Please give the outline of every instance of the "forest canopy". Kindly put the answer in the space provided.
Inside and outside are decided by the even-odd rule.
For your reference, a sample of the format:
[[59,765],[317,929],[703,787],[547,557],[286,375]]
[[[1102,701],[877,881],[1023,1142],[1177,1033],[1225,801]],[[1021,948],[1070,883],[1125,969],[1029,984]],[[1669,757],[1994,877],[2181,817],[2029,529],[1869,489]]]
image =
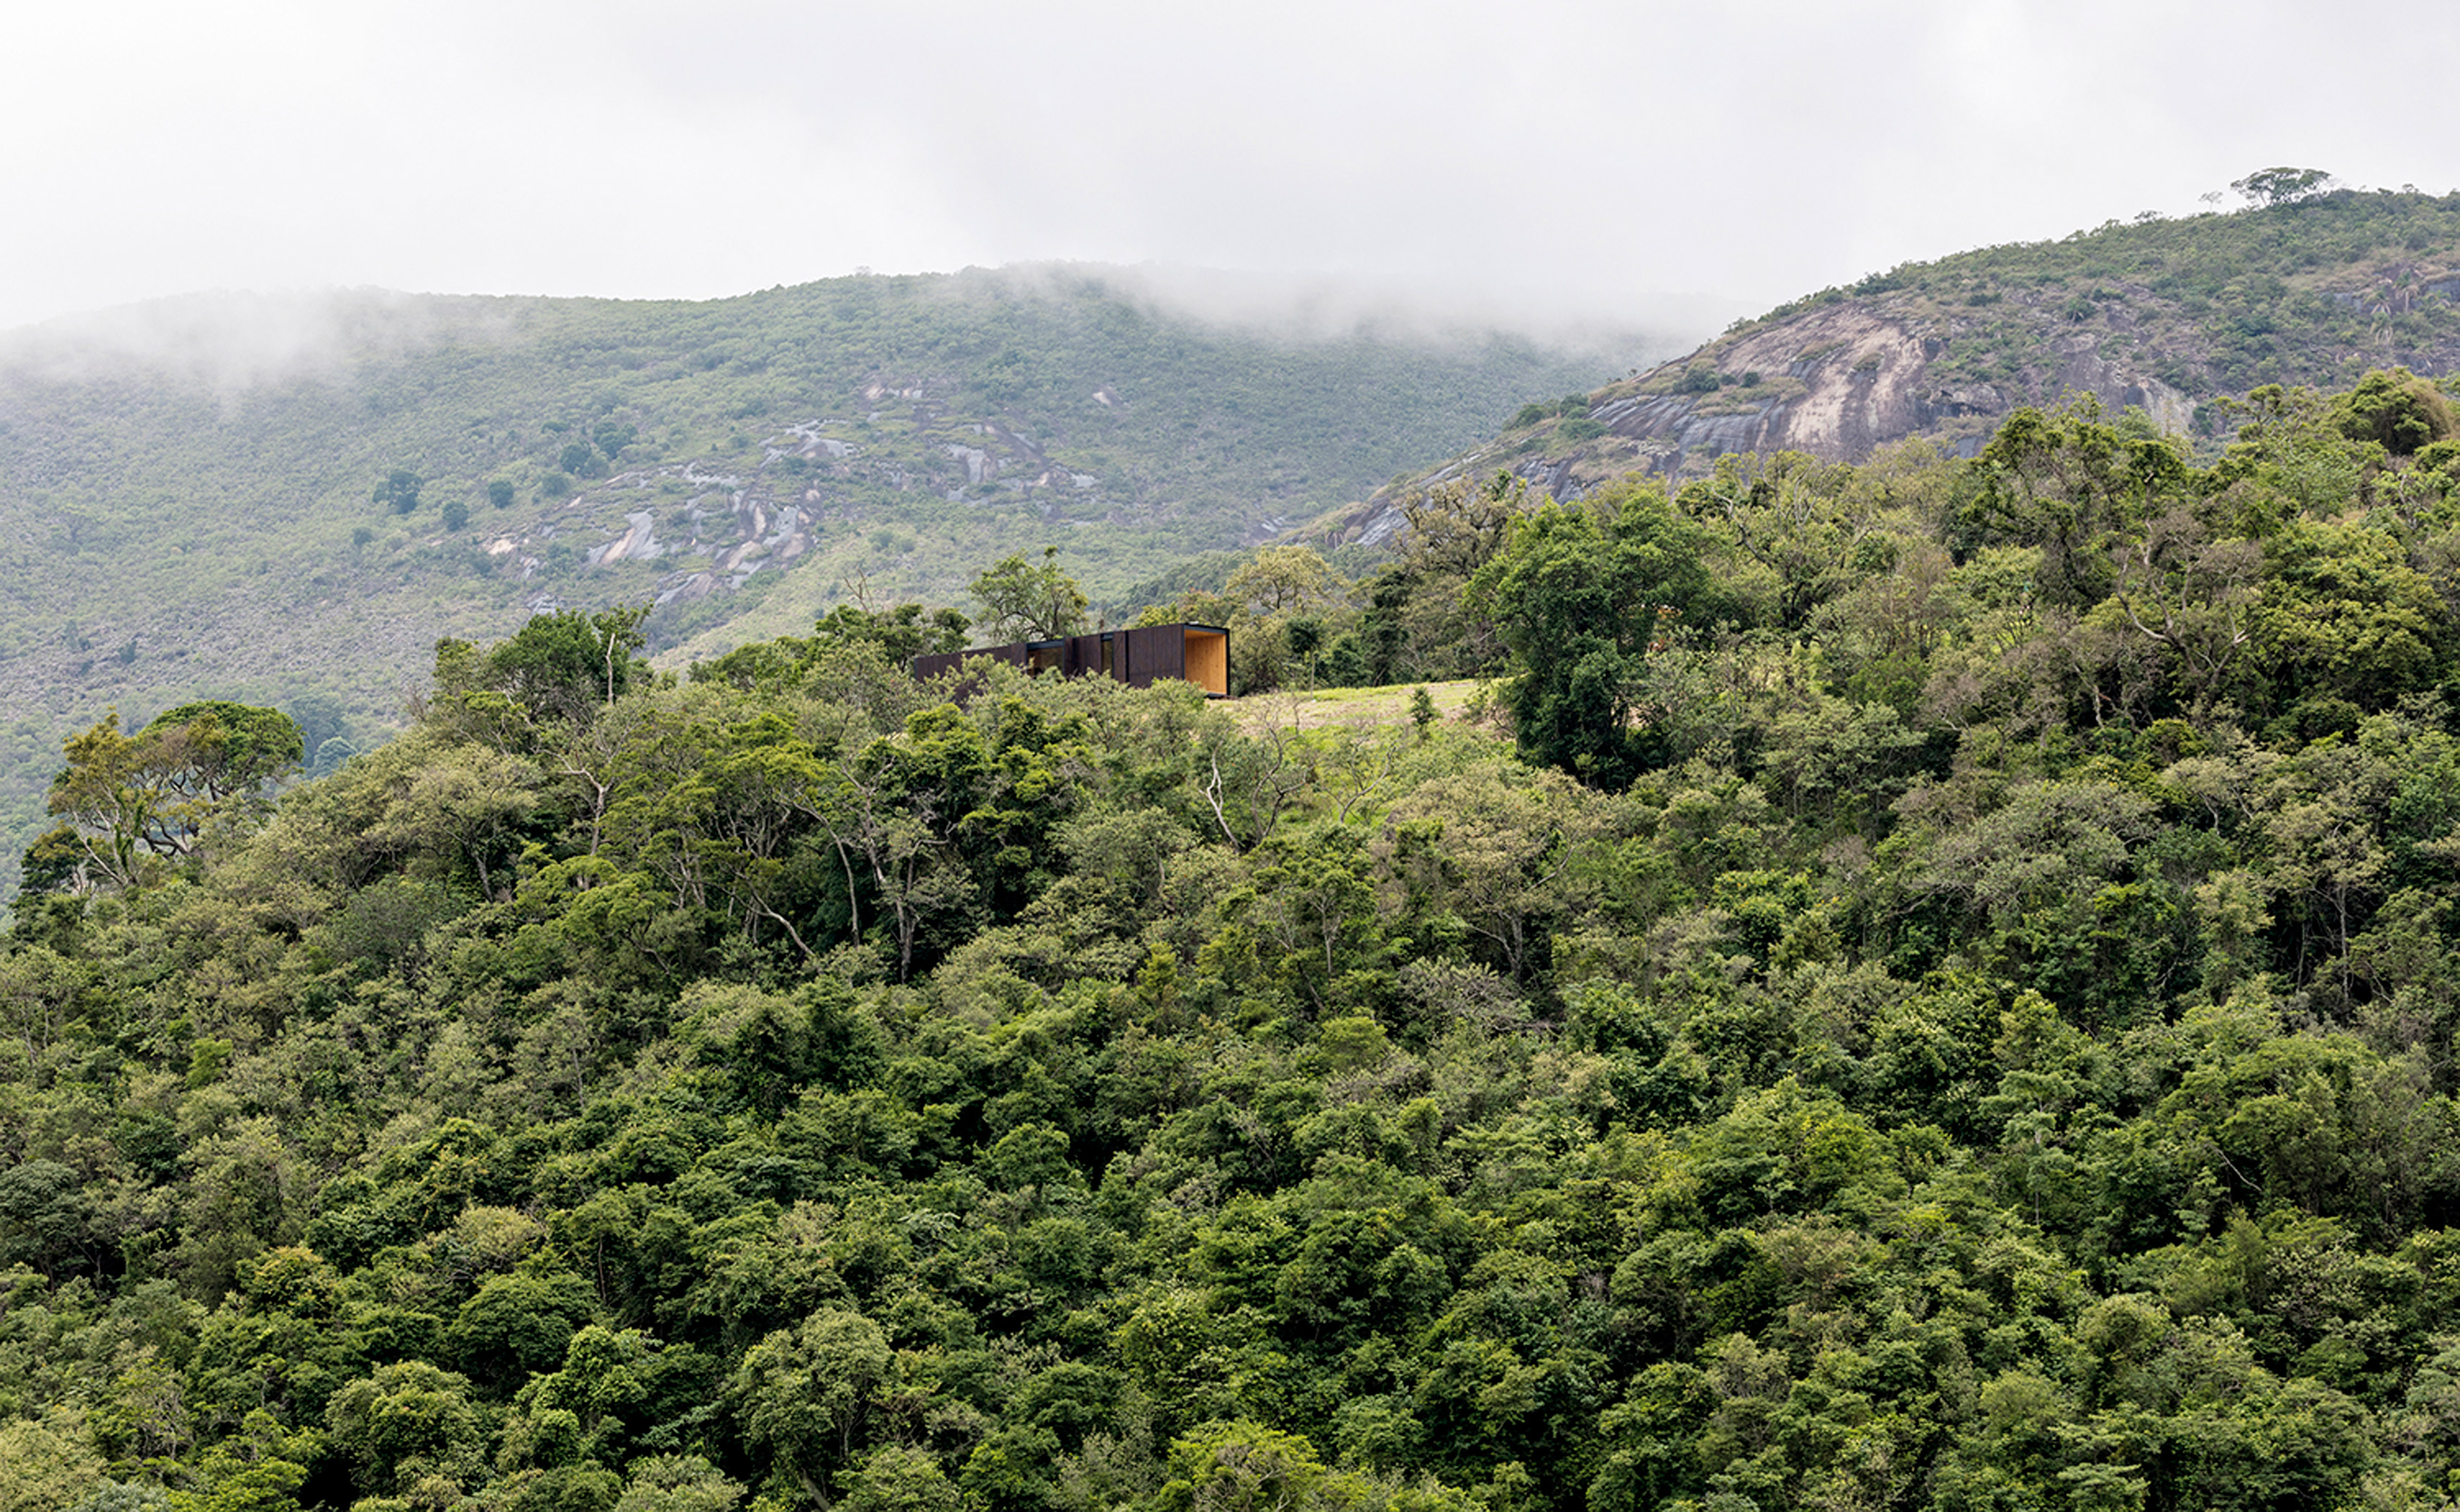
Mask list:
[[[963,620],[863,610],[672,676],[640,662],[637,615],[552,615],[493,647],[447,640],[409,732],[300,782],[298,731],[238,704],[176,710],[182,766],[110,720],[72,743],[0,965],[0,1504],[91,1508],[1282,1508],[1624,1512],[1627,1508],[2443,1507],[2460,1448],[2460,443],[2441,387],[2387,372],[2338,395],[2259,388],[2209,463],[2130,413],[2022,411],[1969,463],[1902,448],[1860,465],[1740,457],[1676,492],[1638,481],[1554,503],[1499,483],[1428,495],[1399,556],[1358,584],[1305,554],[1254,555],[1181,595],[1239,622],[1250,685],[1493,676],[1483,717],[1299,730],[1273,704],[976,668],[921,684],[903,659]],[[106,797],[171,774],[193,824],[122,848]]]

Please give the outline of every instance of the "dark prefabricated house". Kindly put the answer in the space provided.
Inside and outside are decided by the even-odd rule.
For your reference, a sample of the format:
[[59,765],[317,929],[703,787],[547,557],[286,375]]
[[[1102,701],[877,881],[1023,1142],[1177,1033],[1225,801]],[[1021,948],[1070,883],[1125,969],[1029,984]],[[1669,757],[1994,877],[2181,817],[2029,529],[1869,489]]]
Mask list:
[[1193,623],[1174,624],[1105,631],[1061,639],[1015,642],[955,653],[923,655],[913,659],[912,671],[919,680],[958,668],[966,659],[986,658],[1022,667],[1034,676],[1052,672],[1064,677],[1105,676],[1144,688],[1162,679],[1180,679],[1197,684],[1212,697],[1228,696],[1228,629]]

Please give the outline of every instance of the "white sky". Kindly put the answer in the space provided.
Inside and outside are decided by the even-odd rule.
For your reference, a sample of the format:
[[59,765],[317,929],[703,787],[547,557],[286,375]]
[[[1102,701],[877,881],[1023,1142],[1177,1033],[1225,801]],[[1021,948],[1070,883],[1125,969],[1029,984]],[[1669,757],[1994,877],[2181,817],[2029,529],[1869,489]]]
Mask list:
[[1247,1],[1198,7],[1148,0],[940,0],[932,6],[673,0],[124,0],[113,6],[11,5],[10,84],[0,94],[0,326],[195,289],[371,285],[425,291],[702,298],[838,275],[1062,259],[1325,275],[1484,315],[1644,317],[1656,294],[1710,294],[1751,310],[1905,260],[2067,232],[2152,208],[2178,214],[2256,167],[2318,166],[2363,186],[2460,187],[2460,111],[2437,71],[2460,50],[2460,6],[2417,5],[2371,18],[2298,0],[1827,0]]

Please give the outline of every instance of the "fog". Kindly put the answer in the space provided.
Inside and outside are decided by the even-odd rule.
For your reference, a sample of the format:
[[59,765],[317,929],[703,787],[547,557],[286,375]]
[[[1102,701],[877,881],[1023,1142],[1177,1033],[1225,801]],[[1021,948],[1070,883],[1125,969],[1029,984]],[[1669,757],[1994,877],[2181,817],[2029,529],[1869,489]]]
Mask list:
[[[0,370],[75,384],[138,373],[205,387],[233,401],[261,387],[304,378],[347,383],[360,362],[444,342],[508,342],[516,339],[515,300],[498,297],[418,295],[385,289],[334,288],[278,291],[217,290],[135,302],[0,331]],[[1283,342],[1331,340],[1357,334],[1431,346],[1477,342],[1511,333],[1608,368],[1677,356],[1741,310],[1717,300],[1671,298],[1641,302],[1632,320],[1601,321],[1534,302],[1515,304],[1487,289],[1407,287],[1325,275],[1300,276],[1140,264],[1033,262],[989,269],[991,282],[1019,296],[1050,296],[1089,283],[1152,314]]]
[[[1680,325],[1702,336],[1731,316],[1885,267],[1992,242],[2050,237],[2149,210],[2181,214],[2256,167],[2321,166],[2358,185],[2460,185],[2460,138],[2441,130],[2432,64],[2460,40],[2460,12],[2412,7],[2395,40],[2311,7],[2062,0],[1877,0],[1868,4],[1378,3],[1177,8],[1070,1],[889,8],[749,0],[329,4],[245,0],[210,8],[139,0],[105,10],[59,6],[12,18],[13,83],[0,103],[0,180],[13,233],[0,242],[0,329],[200,290],[394,289],[698,299],[838,275],[1082,261],[1138,267],[1152,300],[1236,321],[1378,322],[1430,331],[1495,320],[1551,334]],[[257,362],[294,359],[326,338],[225,332]]]
[[1567,353],[1602,358],[1626,357],[1638,351],[1673,356],[1750,309],[1719,296],[1629,292],[1608,312],[1542,291],[1457,281],[1234,270],[1156,263],[1024,262],[1002,265],[998,272],[1005,284],[1023,293],[1045,291],[1071,281],[1091,281],[1113,295],[1156,315],[1283,341],[1326,340],[1361,333],[1427,345],[1486,340],[1498,332],[1517,334]]
[[0,333],[0,366],[55,380],[90,381],[136,368],[231,393],[300,376],[343,376],[352,361],[421,347],[448,336],[462,341],[510,338],[510,315],[486,300],[435,301],[386,289],[334,289],[274,292],[220,290],[155,299],[66,316]]

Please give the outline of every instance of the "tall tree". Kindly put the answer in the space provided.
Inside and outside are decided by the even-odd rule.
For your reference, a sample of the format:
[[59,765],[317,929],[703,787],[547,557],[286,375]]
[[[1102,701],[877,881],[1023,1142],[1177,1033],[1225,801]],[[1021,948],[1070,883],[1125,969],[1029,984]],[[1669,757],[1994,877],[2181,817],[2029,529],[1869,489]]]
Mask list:
[[176,859],[191,854],[211,821],[252,801],[262,789],[296,768],[304,749],[297,724],[280,711],[218,701],[183,704],[159,717],[132,737],[122,733],[117,712],[64,746],[68,766],[53,777],[48,806],[64,823],[36,847],[47,858],[39,875],[65,892],[129,887],[142,879],[148,858]]
[[1612,488],[1576,506],[1550,505],[1515,521],[1509,545],[1471,580],[1471,605],[1492,614],[1520,668],[1509,694],[1519,747],[1528,759],[1572,771],[1593,786],[1619,790],[1654,761],[1664,744],[1656,729],[1665,711],[1649,707],[1646,691],[1649,661],[1735,607],[1701,564],[1704,530],[1673,507],[1654,483]]
[[482,655],[467,641],[447,639],[435,645],[436,702],[456,705],[472,730],[510,748],[531,748],[554,727],[583,725],[647,673],[647,663],[637,655],[647,643],[640,628],[651,607],[644,604],[587,614],[571,609],[535,616],[510,639]]
[[1056,547],[1046,548],[1041,563],[1029,563],[1021,556],[1010,556],[976,577],[969,589],[985,610],[981,624],[991,636],[1007,639],[1053,639],[1080,633],[1085,627],[1089,599],[1077,582],[1058,565]]

